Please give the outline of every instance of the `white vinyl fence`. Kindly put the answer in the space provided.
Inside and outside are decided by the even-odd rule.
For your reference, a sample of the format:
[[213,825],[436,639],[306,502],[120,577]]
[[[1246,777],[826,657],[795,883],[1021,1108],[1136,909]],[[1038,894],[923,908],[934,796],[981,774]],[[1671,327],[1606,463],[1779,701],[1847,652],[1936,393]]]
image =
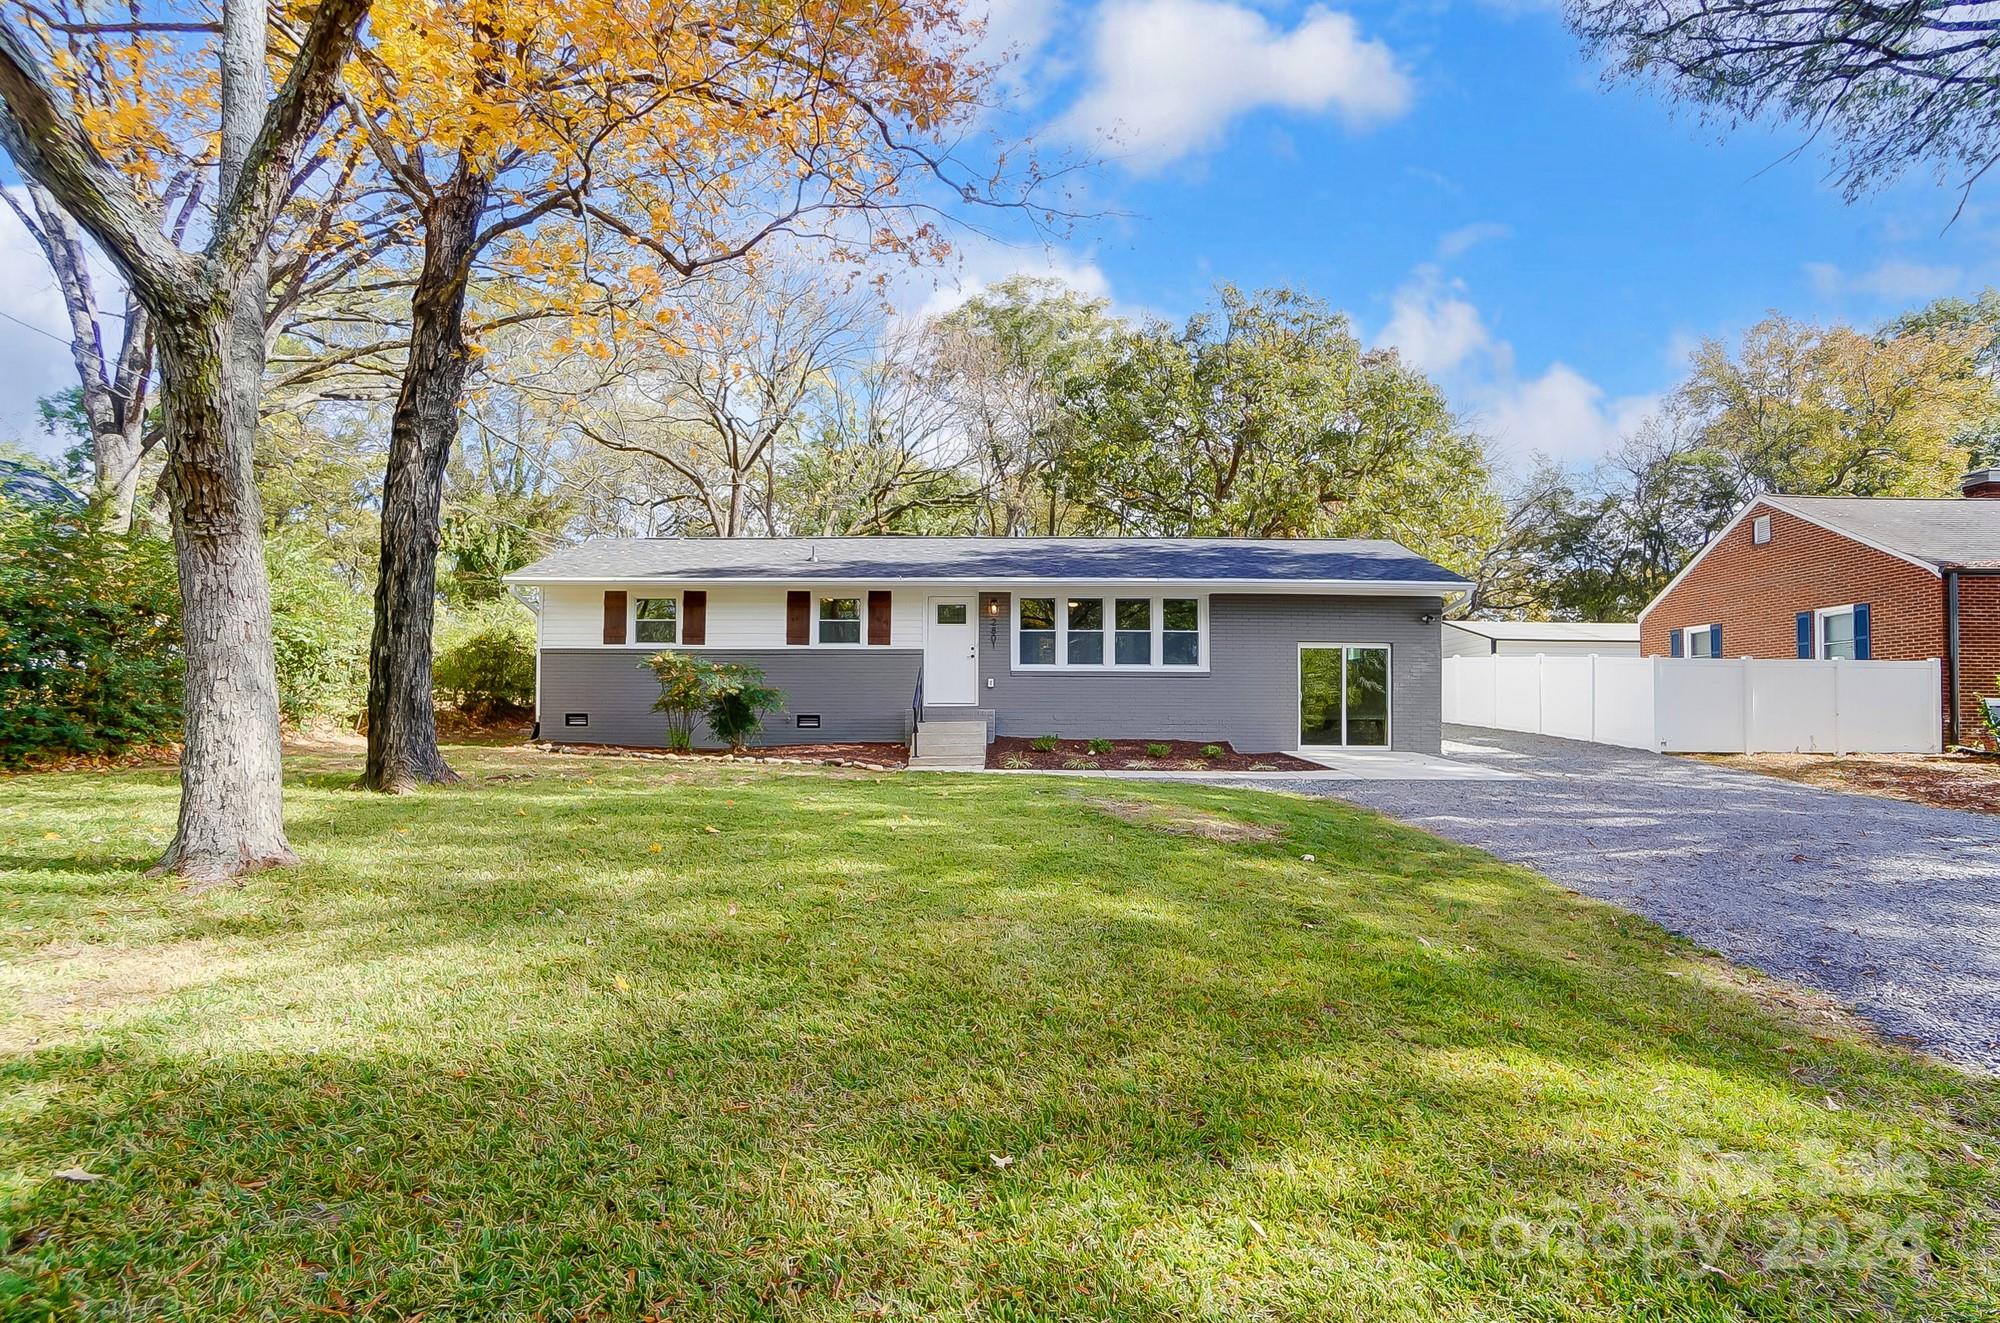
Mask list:
[[1677,659],[1654,657],[1472,656],[1443,658],[1443,716],[1445,721],[1665,752],[1938,752],[1943,745],[1940,662],[1728,659]]

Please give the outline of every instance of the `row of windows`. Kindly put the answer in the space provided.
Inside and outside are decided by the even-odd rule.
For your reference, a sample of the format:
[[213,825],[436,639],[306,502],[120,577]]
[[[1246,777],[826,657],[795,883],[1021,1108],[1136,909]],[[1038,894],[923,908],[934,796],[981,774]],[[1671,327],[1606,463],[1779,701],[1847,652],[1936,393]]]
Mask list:
[[[862,641],[861,598],[847,597],[818,597],[815,627],[818,643],[832,645],[859,645]],[[634,641],[644,644],[676,644],[679,640],[679,597],[637,598],[634,610]]]
[[1018,599],[1016,614],[1016,663],[1027,668],[1155,667],[1197,667],[1202,666],[1204,613],[1201,598],[1175,597],[1024,596]]
[[[1868,604],[1852,604],[1798,613],[1796,651],[1797,657],[1836,660],[1866,659],[1871,657],[1869,611]],[[1672,655],[1696,659],[1726,657],[1721,624],[1704,624],[1678,630],[1671,638]]]

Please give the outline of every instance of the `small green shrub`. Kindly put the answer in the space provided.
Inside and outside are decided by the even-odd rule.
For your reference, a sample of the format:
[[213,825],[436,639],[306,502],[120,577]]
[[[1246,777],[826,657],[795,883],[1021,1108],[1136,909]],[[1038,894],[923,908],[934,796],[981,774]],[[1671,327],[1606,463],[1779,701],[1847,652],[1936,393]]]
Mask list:
[[1029,743],[1030,749],[1036,752],[1043,753],[1053,752],[1057,748],[1060,738],[1054,734],[1046,734],[1032,738]]
[[1074,756],[1065,760],[1063,766],[1070,770],[1094,770],[1097,766],[1096,762],[1088,757]]
[[1003,767],[1014,770],[1030,769],[1034,766],[1031,761],[1018,755],[1010,755],[1003,762]]
[[[294,532],[283,532],[267,539],[265,551],[272,606],[274,648],[281,713],[286,721],[299,726],[317,719],[352,721],[365,708],[372,609],[369,599],[338,574],[326,558],[325,548],[314,539]],[[518,707],[533,704],[533,630],[531,617],[527,625],[527,697]]]
[[1146,744],[1145,751],[1149,757],[1157,759],[1168,757],[1172,751],[1172,745],[1165,743],[1154,742]]
[[710,679],[705,715],[712,733],[734,752],[742,752],[749,738],[761,729],[763,715],[783,708],[785,697],[782,692],[765,684],[765,673],[753,666],[732,663],[715,665]]
[[658,680],[661,692],[652,709],[666,715],[667,747],[672,751],[687,752],[692,748],[692,733],[695,718],[707,709],[717,663],[689,652],[666,650],[650,656],[641,664],[652,671]]
[[140,533],[106,533],[92,511],[26,507],[0,500],[0,766],[71,754],[106,755],[178,738],[181,725],[182,661],[175,555],[168,542]]
[[1087,749],[1090,754],[1100,756],[1109,755],[1113,750],[1112,740],[1099,738],[1093,738],[1087,742]]
[[433,665],[434,688],[441,699],[468,715],[483,717],[526,711],[533,706],[535,675],[535,636],[533,616],[517,602],[503,600],[440,613],[439,646]]
[[1212,743],[1202,747],[1201,752],[1202,758],[1213,760],[1226,756],[1226,751],[1221,745]]

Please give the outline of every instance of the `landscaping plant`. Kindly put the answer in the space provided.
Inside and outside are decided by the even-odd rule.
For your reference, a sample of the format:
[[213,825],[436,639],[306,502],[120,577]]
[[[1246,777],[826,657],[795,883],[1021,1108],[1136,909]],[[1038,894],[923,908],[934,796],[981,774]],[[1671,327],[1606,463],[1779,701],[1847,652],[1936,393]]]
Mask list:
[[486,717],[531,709],[534,700],[535,668],[534,621],[524,607],[507,599],[442,613],[434,681],[437,692],[459,710],[475,716]]
[[1113,745],[1110,740],[1101,738],[1093,738],[1087,742],[1086,748],[1090,754],[1100,756],[1109,755],[1113,750]]
[[785,697],[782,692],[765,684],[765,673],[745,663],[713,664],[707,686],[705,713],[711,732],[733,752],[742,752],[748,739],[761,729],[763,715],[783,708]]
[[1171,753],[1173,749],[1169,743],[1152,742],[1145,745],[1145,751],[1148,756],[1155,759],[1167,758]]
[[1201,749],[1201,754],[1203,758],[1212,760],[1224,757],[1226,752],[1222,745],[1210,743]]
[[1029,746],[1034,752],[1043,753],[1053,752],[1057,748],[1059,741],[1059,736],[1054,734],[1046,734],[1032,738]]
[[692,749],[692,732],[696,717],[707,711],[718,663],[684,651],[664,650],[646,659],[642,664],[653,672],[659,683],[661,691],[652,708],[666,716],[667,746],[671,751],[686,752]]

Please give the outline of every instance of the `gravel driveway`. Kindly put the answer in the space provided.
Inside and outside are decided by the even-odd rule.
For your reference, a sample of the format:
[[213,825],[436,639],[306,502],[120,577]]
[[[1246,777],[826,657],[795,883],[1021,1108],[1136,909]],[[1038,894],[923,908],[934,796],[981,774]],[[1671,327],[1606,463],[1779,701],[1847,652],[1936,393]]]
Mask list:
[[2000,817],[1826,790],[1686,760],[1605,746],[1464,727],[1446,727],[1447,755],[1529,774],[1524,779],[1474,782],[1319,781],[1260,785],[1352,801],[1528,866],[1577,891],[1624,905],[1699,943],[1771,973],[1831,992],[1885,1029],[1968,1065],[2000,1072]]

